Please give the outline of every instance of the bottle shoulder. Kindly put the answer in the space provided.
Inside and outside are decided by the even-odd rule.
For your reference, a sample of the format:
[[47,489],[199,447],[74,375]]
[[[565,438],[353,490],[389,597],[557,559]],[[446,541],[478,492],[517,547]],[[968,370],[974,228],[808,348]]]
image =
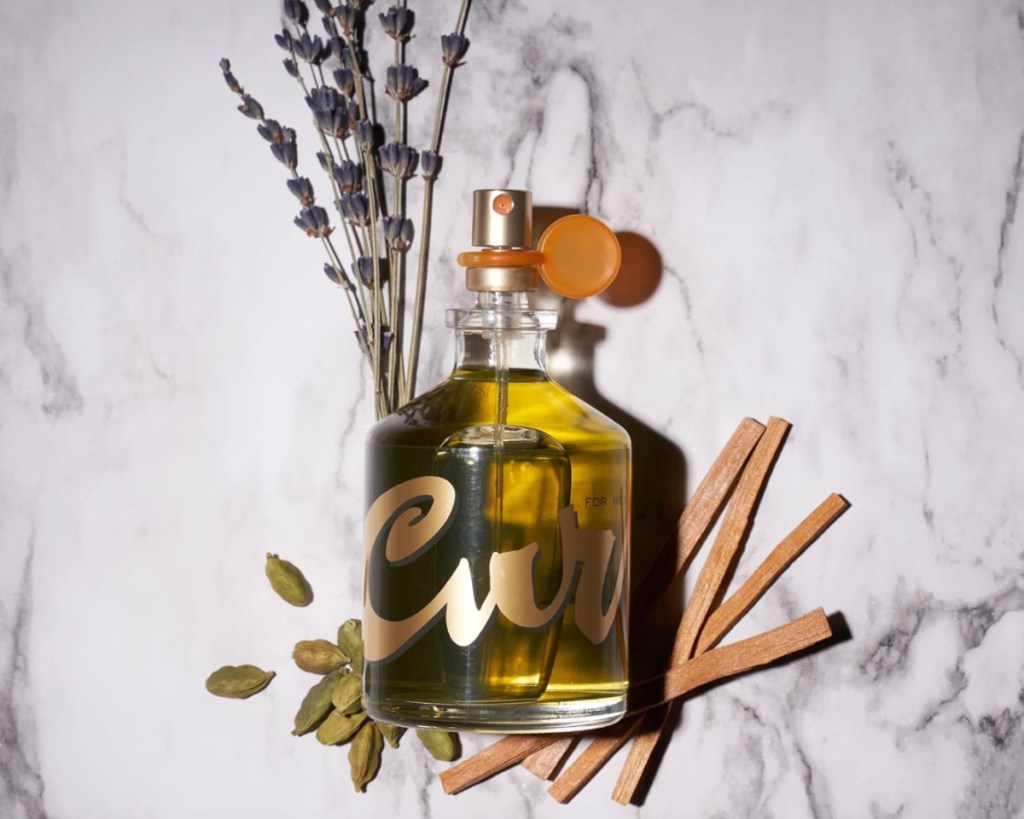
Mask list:
[[[500,394],[498,382],[482,372],[468,374],[457,372],[443,382],[372,426],[368,438],[369,445],[437,445],[455,432],[472,425],[497,423]],[[507,387],[507,407],[506,424],[536,428],[559,440],[564,445],[577,448],[629,449],[630,438],[622,427],[544,374],[535,372],[520,373],[512,372]]]

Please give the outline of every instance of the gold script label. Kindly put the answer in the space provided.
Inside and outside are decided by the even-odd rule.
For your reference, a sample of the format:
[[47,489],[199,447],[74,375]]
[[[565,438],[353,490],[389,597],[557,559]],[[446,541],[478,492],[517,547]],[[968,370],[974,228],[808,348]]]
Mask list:
[[[448,634],[457,645],[469,646],[483,631],[497,609],[512,623],[525,629],[539,630],[553,623],[561,614],[576,581],[575,618],[577,627],[595,646],[607,638],[614,622],[623,591],[625,550],[621,552],[617,567],[611,565],[615,542],[612,530],[580,530],[573,506],[564,507],[559,513],[562,556],[562,577],[558,592],[548,605],[537,606],[533,580],[533,564],[540,547],[536,541],[516,550],[491,554],[489,566],[490,590],[479,608],[475,603],[469,559],[461,558],[448,580],[426,606],[410,617],[399,620],[386,620],[375,611],[366,580],[377,550],[383,548],[386,564],[405,564],[415,560],[436,544],[447,527],[455,508],[456,496],[454,486],[442,477],[426,476],[405,481],[380,495],[370,507],[365,522],[366,571],[364,575],[364,654],[367,661],[388,660],[417,638],[443,612]],[[615,589],[607,609],[602,606],[602,594],[608,572],[616,570]],[[429,509],[424,511],[420,505],[429,502]]]

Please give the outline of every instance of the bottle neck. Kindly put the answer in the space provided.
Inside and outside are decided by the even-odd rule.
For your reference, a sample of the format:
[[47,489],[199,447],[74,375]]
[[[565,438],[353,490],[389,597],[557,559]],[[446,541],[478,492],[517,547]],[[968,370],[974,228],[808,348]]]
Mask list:
[[473,308],[448,311],[448,324],[456,330],[456,351],[455,372],[478,373],[494,372],[496,378],[505,378],[512,372],[534,378],[547,378],[546,357],[546,331],[554,328],[557,318],[556,311],[532,309],[527,301],[527,294],[522,292],[479,292]]

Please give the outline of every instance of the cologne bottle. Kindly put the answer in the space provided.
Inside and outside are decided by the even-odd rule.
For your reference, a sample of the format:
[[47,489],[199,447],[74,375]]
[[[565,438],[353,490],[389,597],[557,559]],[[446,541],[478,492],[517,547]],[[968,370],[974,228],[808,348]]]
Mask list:
[[485,190],[474,193],[473,244],[484,249],[462,255],[468,289],[476,294],[475,307],[447,312],[457,343],[456,365],[448,379],[373,426],[367,441],[364,616],[364,702],[372,718],[404,725],[507,733],[569,731],[612,724],[624,714],[627,682],[627,625],[630,441],[623,429],[552,381],[545,370],[545,332],[555,326],[556,312],[531,308],[526,295],[538,286],[539,271],[567,295],[578,297],[619,263],[613,234],[590,217],[573,216],[554,224],[531,251],[531,197],[528,191]]

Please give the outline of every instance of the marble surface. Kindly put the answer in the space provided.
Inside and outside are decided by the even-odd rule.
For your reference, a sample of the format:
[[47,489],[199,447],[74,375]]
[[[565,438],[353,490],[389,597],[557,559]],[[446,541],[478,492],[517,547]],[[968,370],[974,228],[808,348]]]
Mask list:
[[[853,638],[794,663],[717,688],[689,704],[642,808],[613,805],[614,763],[566,809],[549,800],[542,784],[520,770],[454,798],[441,794],[434,763],[413,746],[387,755],[380,779],[361,797],[351,791],[344,755],[288,735],[292,711],[308,680],[288,666],[294,640],[325,635],[359,609],[362,434],[372,417],[344,303],[320,271],[320,251],[289,224],[295,208],[276,165],[218,76],[222,55],[273,116],[303,127],[307,116],[270,38],[279,20],[274,1],[209,3],[60,0],[48,5],[0,2],[0,815],[6,819],[341,816],[372,810],[398,816],[1018,817],[1024,815],[1024,273],[1024,2],[849,2],[476,2],[470,16],[468,64],[457,73],[438,193],[423,385],[443,378],[452,358],[442,307],[465,302],[453,255],[468,244],[468,191],[478,186],[530,186],[538,204],[584,209],[645,240],[664,265],[656,291],[636,307],[580,304],[573,319],[596,334],[593,392],[643,436],[648,475],[674,471],[674,489],[693,486],[740,417],[782,415],[795,425],[762,505],[738,578],[829,491],[842,491],[853,507],[752,612],[736,637],[772,627],[817,605],[844,615]],[[216,700],[202,689],[208,671],[227,662],[258,662],[280,673],[269,691],[244,703]],[[303,565],[319,597],[306,611],[277,604],[262,579],[262,554],[273,549]],[[450,3],[425,5],[409,57],[437,84],[436,40],[456,16]],[[424,143],[430,103],[413,109],[413,141]],[[665,515],[673,499],[651,497],[646,522]],[[304,168],[314,171],[309,131],[299,131]]]

